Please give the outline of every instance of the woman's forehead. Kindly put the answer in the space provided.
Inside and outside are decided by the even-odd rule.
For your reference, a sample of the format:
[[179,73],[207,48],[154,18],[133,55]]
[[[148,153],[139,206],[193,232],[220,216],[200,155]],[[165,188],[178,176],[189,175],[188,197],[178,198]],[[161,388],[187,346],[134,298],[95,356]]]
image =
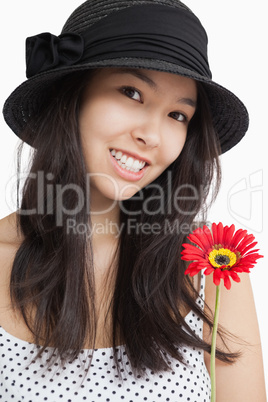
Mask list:
[[154,70],[146,69],[124,68],[104,68],[99,70],[95,76],[95,80],[100,83],[100,80],[106,80],[114,82],[123,78],[128,79],[135,79],[144,83],[150,88],[156,92],[161,92],[161,89],[166,89],[168,88],[170,92],[175,92],[179,90],[185,90],[192,93],[192,96],[195,96],[197,92],[197,86],[196,81],[190,78],[181,76],[181,75],[165,72]]

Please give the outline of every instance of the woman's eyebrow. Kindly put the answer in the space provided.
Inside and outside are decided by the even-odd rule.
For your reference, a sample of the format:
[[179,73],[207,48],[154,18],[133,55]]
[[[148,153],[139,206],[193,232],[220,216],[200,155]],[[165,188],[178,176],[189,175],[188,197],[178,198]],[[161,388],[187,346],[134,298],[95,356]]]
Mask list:
[[177,98],[177,103],[181,103],[192,107],[195,108],[196,108],[197,104],[197,102],[191,98],[179,98],[178,100]]
[[135,69],[127,68],[119,68],[114,71],[115,75],[116,73],[122,74],[120,73],[126,74],[130,74],[140,79],[149,85],[152,89],[157,90],[158,88],[157,84],[145,74],[142,72]]
[[[129,68],[119,68],[114,71],[114,74],[130,74],[140,79],[149,85],[153,90],[157,91],[158,87],[156,83],[144,73],[138,70]],[[186,98],[182,97],[184,98],[178,98],[176,102],[177,103],[182,103],[191,107],[196,108],[196,101],[190,98]]]

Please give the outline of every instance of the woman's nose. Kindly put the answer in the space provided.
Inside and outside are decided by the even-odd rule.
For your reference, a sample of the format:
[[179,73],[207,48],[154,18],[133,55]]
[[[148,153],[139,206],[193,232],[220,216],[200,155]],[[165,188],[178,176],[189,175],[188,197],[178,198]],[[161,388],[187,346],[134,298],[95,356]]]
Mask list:
[[136,122],[135,126],[132,131],[132,137],[141,145],[142,145],[147,148],[156,148],[160,146],[161,135],[160,134],[160,122],[158,118],[153,119],[151,115],[151,118],[145,121],[140,122]]

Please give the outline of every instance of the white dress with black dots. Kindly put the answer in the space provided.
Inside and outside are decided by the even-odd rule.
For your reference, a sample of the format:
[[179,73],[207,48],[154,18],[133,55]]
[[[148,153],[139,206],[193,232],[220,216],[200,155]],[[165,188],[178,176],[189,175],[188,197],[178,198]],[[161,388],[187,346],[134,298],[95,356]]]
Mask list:
[[[65,365],[63,369],[59,370],[59,365],[55,364],[48,370],[45,369],[46,353],[38,360],[29,365],[37,346],[21,340],[7,333],[1,326],[0,329],[0,402],[39,402],[43,401],[54,402],[62,401],[67,402],[140,402],[144,401],[151,402],[210,402],[210,377],[205,365],[203,351],[185,346],[181,351],[188,364],[187,366],[170,357],[172,371],[167,371],[160,373],[154,373],[147,369],[145,378],[135,378],[130,369],[126,354],[123,346],[118,347],[124,361],[124,367],[121,371],[122,378],[118,379],[118,374],[113,362],[113,348],[107,348],[94,350],[91,365],[87,373],[81,369],[90,351],[82,350],[79,357],[71,363]],[[191,311],[184,319],[201,337],[203,329],[203,322]],[[199,304],[203,307],[204,289],[205,280],[202,274]]]

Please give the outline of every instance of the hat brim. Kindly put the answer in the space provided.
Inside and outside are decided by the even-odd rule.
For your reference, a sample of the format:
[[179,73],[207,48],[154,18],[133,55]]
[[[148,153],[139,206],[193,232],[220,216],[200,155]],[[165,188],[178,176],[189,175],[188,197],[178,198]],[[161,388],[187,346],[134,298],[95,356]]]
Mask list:
[[73,66],[63,67],[41,73],[29,79],[16,88],[5,102],[3,110],[4,118],[7,123],[17,136],[21,138],[21,134],[32,115],[42,106],[42,102],[48,89],[57,81],[61,78],[73,72],[83,71],[96,68],[119,67],[139,68],[159,71],[181,75],[190,78],[194,79],[202,83],[208,96],[214,127],[219,139],[221,147],[221,153],[224,153],[236,145],[243,137],[248,129],[249,119],[247,110],[243,103],[230,91],[211,80],[192,71],[175,64],[160,60],[139,58],[115,58],[79,64]]

